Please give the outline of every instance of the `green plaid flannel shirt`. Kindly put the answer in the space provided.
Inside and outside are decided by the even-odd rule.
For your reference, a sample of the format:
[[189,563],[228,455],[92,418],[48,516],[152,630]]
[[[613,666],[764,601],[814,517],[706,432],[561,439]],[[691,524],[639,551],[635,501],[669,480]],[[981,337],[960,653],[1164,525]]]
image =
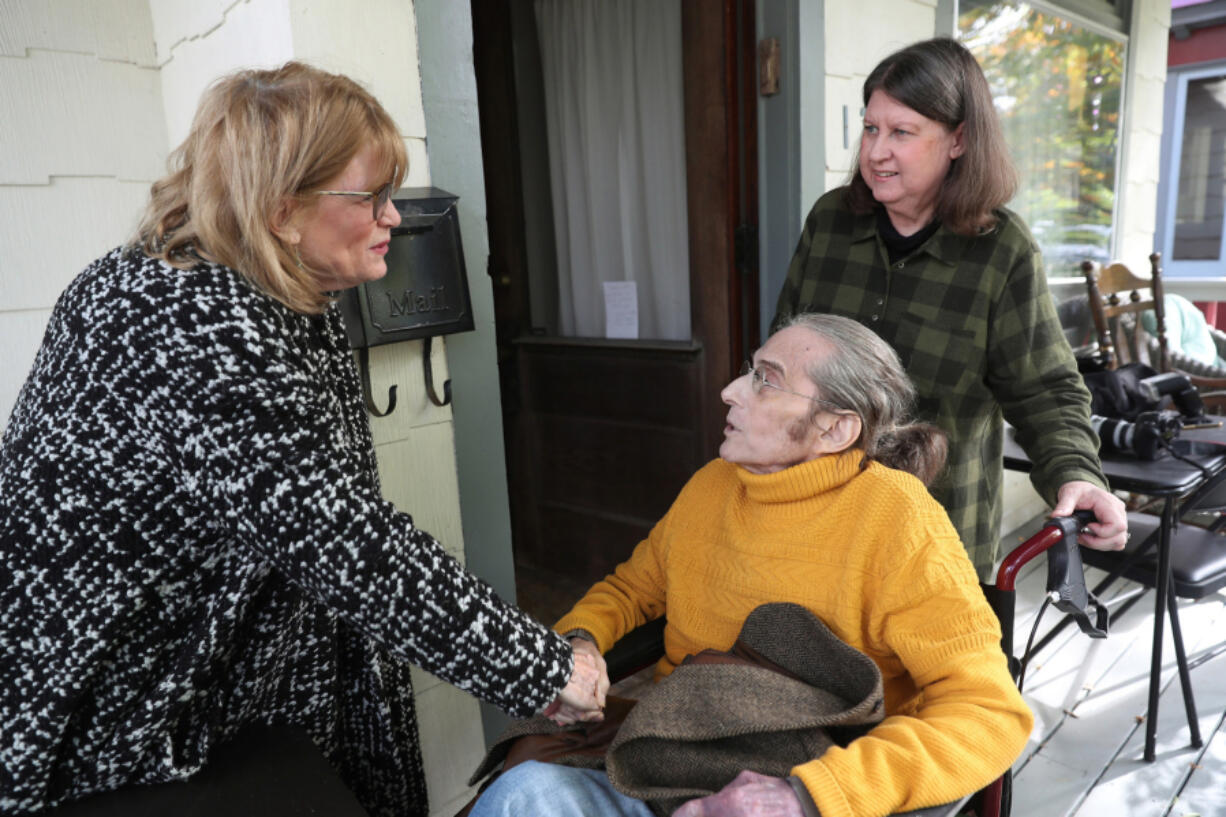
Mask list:
[[774,327],[798,312],[821,311],[855,318],[894,346],[917,389],[917,417],[940,426],[949,437],[947,469],[930,489],[948,513],[981,577],[990,580],[998,554],[1001,507],[1003,416],[1017,429],[1017,439],[1034,464],[1030,479],[1044,499],[1053,505],[1060,484],[1080,479],[1107,487],[1097,456],[1098,440],[1089,422],[1089,397],[1061,327],[1047,286],[1038,247],[1019,217],[1005,209],[996,212],[1000,220],[994,231],[975,237],[959,236],[942,227],[916,251],[891,265],[873,214],[855,216],[843,203],[843,188],[823,194],[809,214],[779,299]]

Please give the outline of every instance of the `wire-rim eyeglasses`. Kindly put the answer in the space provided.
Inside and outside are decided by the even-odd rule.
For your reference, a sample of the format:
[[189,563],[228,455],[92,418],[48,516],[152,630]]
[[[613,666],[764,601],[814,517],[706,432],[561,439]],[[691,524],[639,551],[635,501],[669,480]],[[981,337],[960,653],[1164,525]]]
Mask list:
[[379,220],[381,214],[395,192],[395,181],[390,181],[375,191],[352,191],[324,190],[312,191],[312,195],[340,196],[368,198],[372,200],[372,214],[375,221]]
[[764,387],[788,394],[798,396],[823,406],[836,413],[855,413],[830,401],[787,389],[772,383],[766,378],[766,371],[753,365],[751,361],[746,360],[743,364],[739,376],[751,375],[751,388],[755,395],[760,394]]

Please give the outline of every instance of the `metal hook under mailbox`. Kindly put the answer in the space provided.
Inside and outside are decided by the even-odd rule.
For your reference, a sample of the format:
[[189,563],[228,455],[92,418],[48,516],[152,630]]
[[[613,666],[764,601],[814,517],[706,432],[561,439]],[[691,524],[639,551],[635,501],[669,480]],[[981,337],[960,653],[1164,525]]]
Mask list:
[[441,407],[451,403],[452,397],[450,377],[443,384],[444,397],[440,401],[434,388],[431,353],[432,341],[432,335],[424,338],[423,351],[423,368],[426,388],[428,397],[434,405]]
[[397,385],[392,385],[389,389],[387,410],[381,411],[376,407],[373,399],[369,361],[369,347],[359,347],[359,366],[361,374],[361,386],[366,409],[376,417],[385,417],[394,411],[397,401]]
[[[397,385],[389,386],[387,410],[380,410],[374,403],[369,362],[369,348],[359,347],[359,367],[361,371],[361,384],[365,406],[370,413],[377,417],[385,417],[393,412],[397,404]],[[423,345],[423,371],[427,395],[433,404],[440,407],[450,404],[452,400],[451,381],[449,377],[443,384],[443,399],[439,398],[434,384],[432,360],[432,337],[426,336]]]

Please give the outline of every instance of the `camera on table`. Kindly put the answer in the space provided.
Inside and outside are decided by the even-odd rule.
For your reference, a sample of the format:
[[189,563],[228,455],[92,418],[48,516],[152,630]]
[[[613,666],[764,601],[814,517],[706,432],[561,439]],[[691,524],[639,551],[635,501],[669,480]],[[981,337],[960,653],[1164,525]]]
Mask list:
[[[1120,416],[1109,417],[1098,414],[1091,414],[1092,425],[1100,440],[1100,450],[1106,453],[1129,454],[1145,460],[1156,460],[1185,427],[1195,427],[1206,423],[1203,401],[1186,374],[1169,372],[1136,379],[1120,378],[1113,382],[1126,398],[1127,410],[1120,408]],[[1107,401],[1095,405],[1108,412],[1120,404]]]
[[1191,423],[1204,420],[1204,404],[1196,388],[1186,375],[1174,371],[1144,378],[1138,381],[1141,391],[1155,407],[1160,407],[1164,398],[1169,396],[1171,406],[1184,418]]
[[1183,423],[1183,417],[1179,411],[1168,410],[1142,412],[1134,422],[1095,415],[1091,415],[1091,423],[1100,440],[1100,450],[1104,452],[1129,454],[1145,460],[1155,460],[1170,443],[1179,436]]

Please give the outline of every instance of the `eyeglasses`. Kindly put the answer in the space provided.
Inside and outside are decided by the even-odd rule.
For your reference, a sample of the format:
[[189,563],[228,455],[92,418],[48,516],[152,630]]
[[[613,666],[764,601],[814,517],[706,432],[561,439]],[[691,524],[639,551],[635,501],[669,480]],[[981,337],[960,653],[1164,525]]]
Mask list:
[[763,369],[754,367],[750,361],[745,361],[740,371],[740,376],[751,375],[751,387],[755,395],[759,395],[764,387],[785,393],[801,397],[824,406],[837,413],[853,413],[848,410],[832,402],[793,391],[771,383],[767,378],[767,372]]
[[379,220],[381,214],[395,191],[395,184],[392,180],[374,192],[356,191],[343,191],[325,190],[313,191],[313,195],[341,196],[367,198],[372,199],[372,216],[375,221]]

